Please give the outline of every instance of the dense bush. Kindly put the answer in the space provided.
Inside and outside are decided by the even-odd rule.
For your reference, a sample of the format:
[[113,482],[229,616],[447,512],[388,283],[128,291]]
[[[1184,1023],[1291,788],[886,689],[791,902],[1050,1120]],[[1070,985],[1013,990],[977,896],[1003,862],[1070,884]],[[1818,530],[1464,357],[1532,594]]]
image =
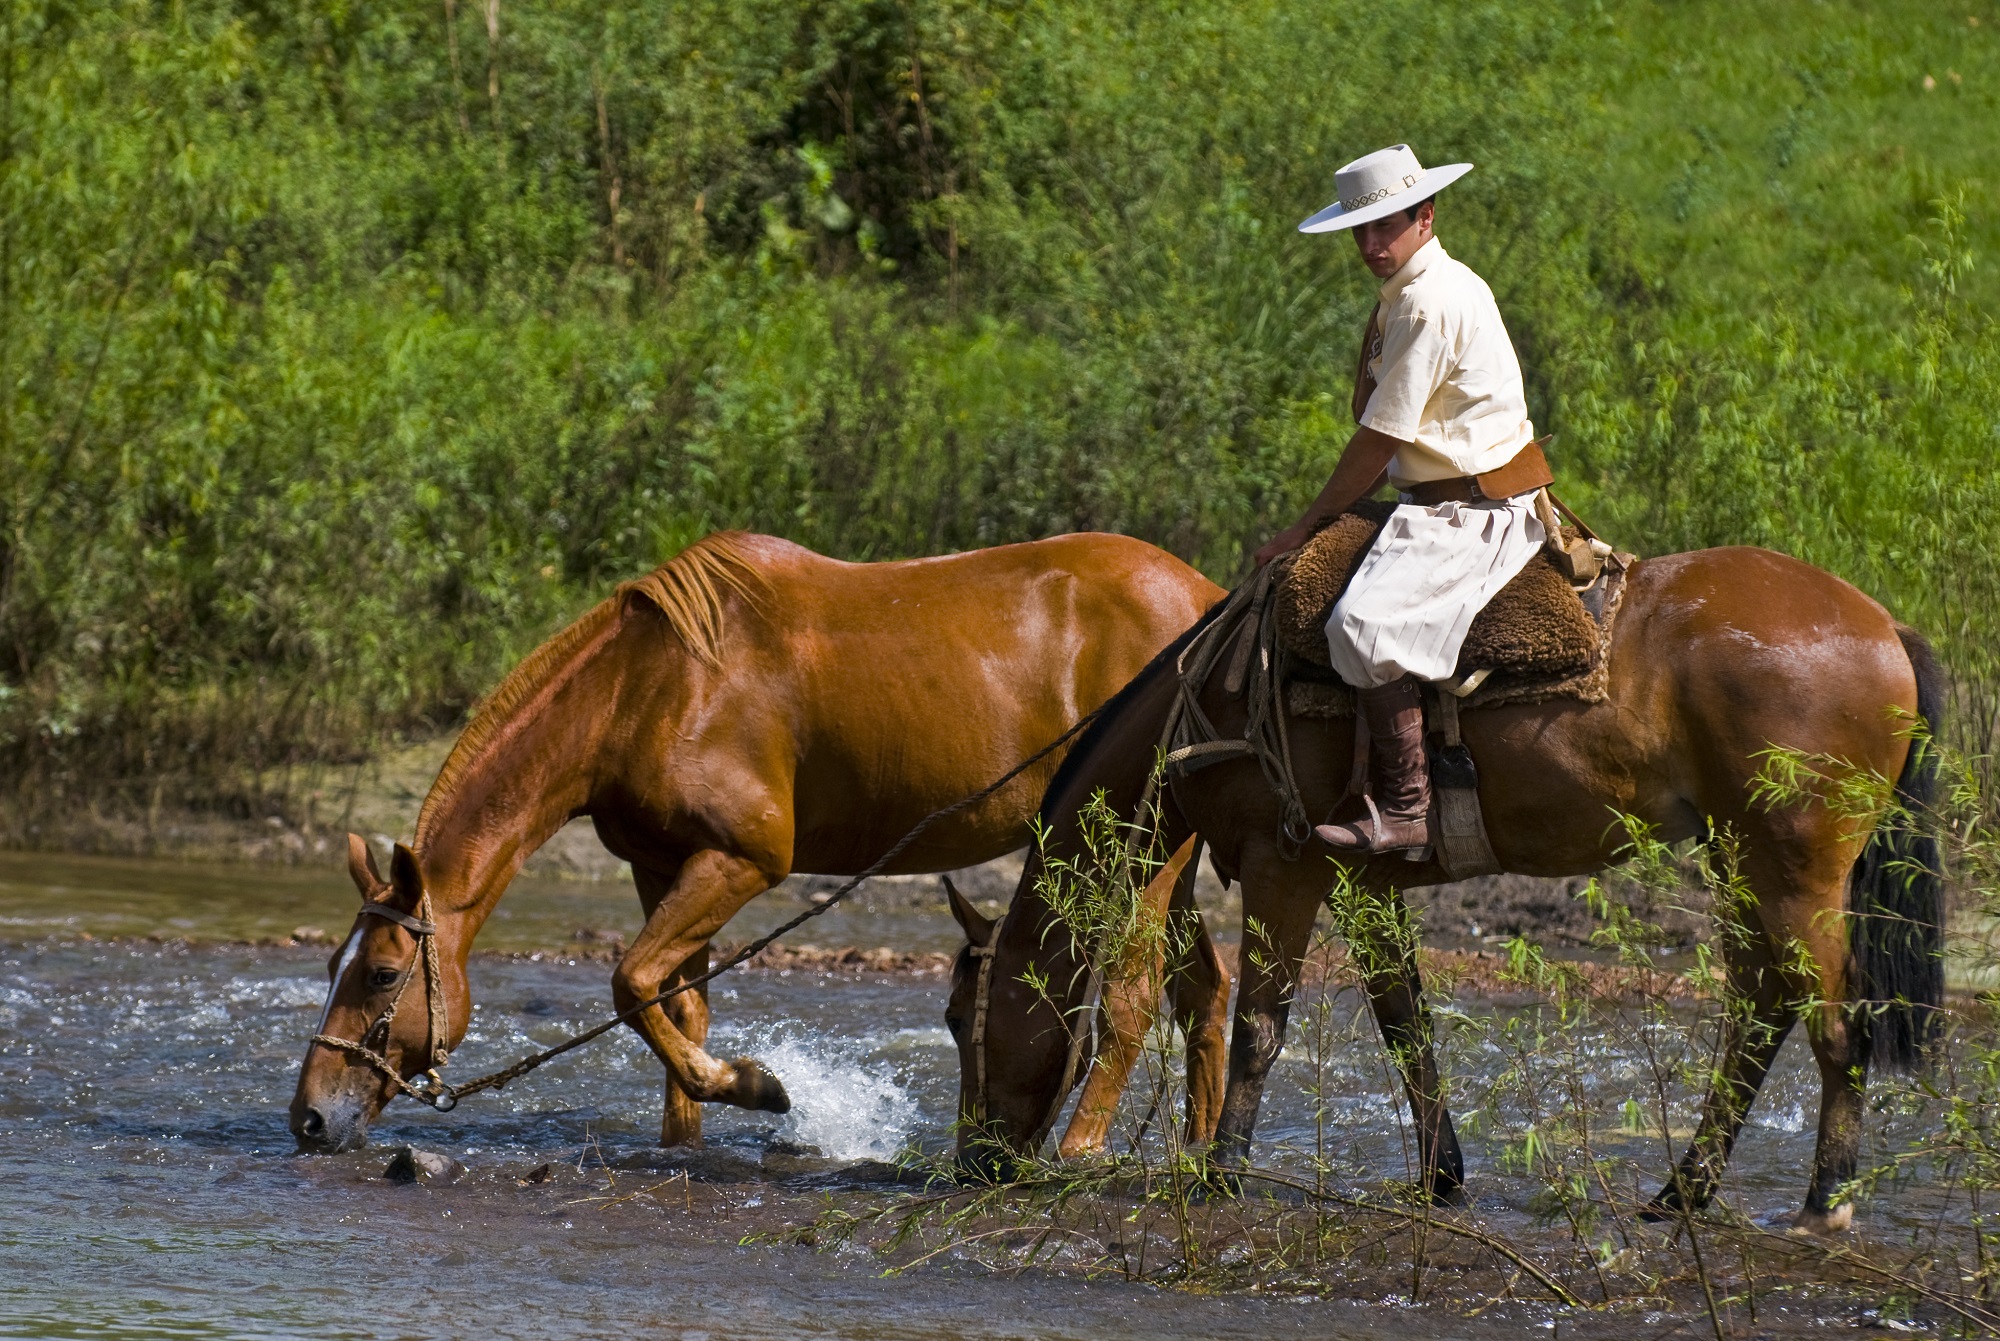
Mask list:
[[1396,0],[1321,6],[843,0],[646,0],[626,5],[145,3],[0,0],[0,761],[22,814],[72,796],[229,798],[404,730],[448,725],[507,662],[616,581],[712,527],[753,526],[856,559],[963,548],[1090,526],[1144,535],[1231,581],[1248,550],[1314,491],[1344,439],[1351,351],[1374,287],[1342,240],[1295,235],[1345,158],[1393,140],[1482,166],[1441,200],[1440,232],[1499,292],[1572,500],[1641,552],[1741,541],[1782,547],[1849,576],[1940,637],[1990,736],[2000,676],[1984,637],[2000,607],[1993,473],[2000,393],[1990,271],[2000,17],[1901,3],[1432,5]]

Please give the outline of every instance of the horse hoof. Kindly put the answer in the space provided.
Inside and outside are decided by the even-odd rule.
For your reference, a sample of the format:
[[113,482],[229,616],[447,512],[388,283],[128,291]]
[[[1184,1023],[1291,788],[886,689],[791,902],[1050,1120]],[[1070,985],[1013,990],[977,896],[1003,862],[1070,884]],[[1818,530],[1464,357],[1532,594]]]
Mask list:
[[1439,1187],[1432,1187],[1426,1191],[1431,1204],[1442,1207],[1461,1205],[1466,1199],[1462,1183],[1454,1183]]
[[1215,1200],[1237,1200],[1243,1196],[1242,1178],[1237,1171],[1211,1164],[1194,1185],[1194,1199],[1204,1203]]
[[791,1111],[791,1100],[781,1081],[760,1063],[744,1056],[733,1063],[736,1079],[731,1088],[730,1101],[737,1106],[750,1110],[782,1114]]
[[1801,1210],[1794,1218],[1790,1233],[1803,1235],[1830,1236],[1844,1232],[1851,1226],[1853,1215],[1853,1203],[1844,1203],[1827,1211]]

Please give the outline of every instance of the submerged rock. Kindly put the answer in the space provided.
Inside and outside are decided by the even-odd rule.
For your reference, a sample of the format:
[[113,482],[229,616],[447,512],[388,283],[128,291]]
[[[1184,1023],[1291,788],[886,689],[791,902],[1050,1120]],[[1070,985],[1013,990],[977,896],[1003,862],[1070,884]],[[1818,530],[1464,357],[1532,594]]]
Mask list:
[[383,1177],[392,1183],[407,1184],[419,1182],[432,1183],[449,1183],[455,1181],[466,1172],[465,1166],[445,1155],[422,1150],[412,1146],[403,1146],[384,1169]]

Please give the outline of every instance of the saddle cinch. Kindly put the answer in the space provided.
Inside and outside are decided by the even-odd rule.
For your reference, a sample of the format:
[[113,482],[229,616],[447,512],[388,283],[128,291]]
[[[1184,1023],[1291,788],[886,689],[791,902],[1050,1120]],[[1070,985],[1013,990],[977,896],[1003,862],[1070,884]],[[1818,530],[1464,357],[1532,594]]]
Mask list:
[[[1474,617],[1452,680],[1426,686],[1426,729],[1433,783],[1432,831],[1438,862],[1453,880],[1499,871],[1478,804],[1476,767],[1459,729],[1460,710],[1563,699],[1592,703],[1608,698],[1608,654],[1632,554],[1612,551],[1564,509],[1571,524],[1560,524],[1545,490],[1536,502],[1551,542]],[[1355,692],[1332,671],[1324,631],[1329,614],[1397,504],[1364,499],[1245,587],[1241,615],[1219,619],[1211,655],[1196,658],[1207,672],[1225,658],[1230,664],[1224,686],[1234,693],[1281,695],[1292,716],[1335,718],[1356,717]],[[1280,741],[1220,741],[1192,717],[1175,734],[1167,765],[1177,775],[1247,752],[1259,758],[1287,805],[1286,829],[1298,831],[1304,816],[1286,759]],[[1365,776],[1368,740],[1357,730],[1354,773],[1344,800],[1358,798]],[[1253,704],[1252,738],[1272,714]],[[1253,659],[1267,675],[1245,675]],[[1304,834],[1297,831],[1288,845],[1302,846]]]

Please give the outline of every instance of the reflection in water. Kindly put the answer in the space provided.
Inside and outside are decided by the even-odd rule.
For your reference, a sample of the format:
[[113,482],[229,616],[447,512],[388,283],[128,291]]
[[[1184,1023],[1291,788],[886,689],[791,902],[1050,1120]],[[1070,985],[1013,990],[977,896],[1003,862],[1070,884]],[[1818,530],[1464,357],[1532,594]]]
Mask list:
[[[243,941],[284,940],[307,928],[339,940],[354,919],[358,896],[343,868],[285,869],[8,852],[0,852],[0,938],[23,941],[48,935]],[[512,883],[479,935],[478,950],[524,953],[574,944],[580,931],[594,948],[634,936],[643,923],[636,894],[628,880],[597,882],[521,876]],[[873,901],[866,886],[857,898],[827,911],[796,938],[833,946],[888,947],[904,951],[955,952],[964,939],[941,905],[911,907],[907,901]],[[719,940],[734,944],[764,933],[803,909],[799,895],[783,887],[751,901],[723,931]]]

